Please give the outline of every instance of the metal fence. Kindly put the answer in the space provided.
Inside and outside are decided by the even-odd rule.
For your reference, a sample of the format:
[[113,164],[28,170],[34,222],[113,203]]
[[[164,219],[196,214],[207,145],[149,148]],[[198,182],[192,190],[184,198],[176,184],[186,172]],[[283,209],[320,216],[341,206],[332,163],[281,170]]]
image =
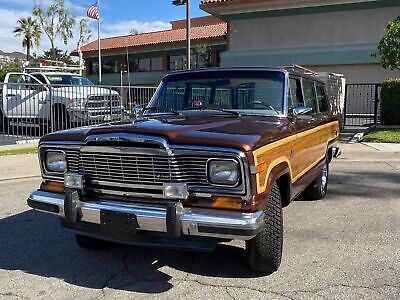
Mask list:
[[157,87],[121,86],[70,85],[53,85],[22,83],[16,83],[0,83],[0,144],[24,140],[38,139],[42,136],[55,131],[77,127],[95,125],[117,121],[129,118],[133,108],[137,105],[145,106],[151,99]]
[[344,122],[345,126],[369,127],[370,126],[377,125],[380,121],[380,107],[379,103],[380,99],[381,84],[346,84],[345,109],[345,115]]

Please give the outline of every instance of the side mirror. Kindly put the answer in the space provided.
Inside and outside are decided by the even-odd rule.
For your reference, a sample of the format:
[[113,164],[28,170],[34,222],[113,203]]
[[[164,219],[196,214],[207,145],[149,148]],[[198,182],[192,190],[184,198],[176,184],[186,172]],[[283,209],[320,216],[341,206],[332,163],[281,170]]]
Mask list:
[[144,110],[142,106],[140,105],[138,105],[134,107],[133,110],[133,116],[136,118],[142,115],[143,114],[143,110]]
[[308,115],[312,113],[313,111],[314,110],[310,107],[306,106],[298,106],[294,108],[293,109],[293,114],[294,116],[301,115]]

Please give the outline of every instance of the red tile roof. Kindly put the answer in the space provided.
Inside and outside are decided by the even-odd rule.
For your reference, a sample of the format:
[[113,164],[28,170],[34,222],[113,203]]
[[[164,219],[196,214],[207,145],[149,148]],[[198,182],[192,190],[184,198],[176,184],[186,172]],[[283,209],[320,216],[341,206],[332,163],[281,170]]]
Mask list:
[[201,3],[202,4],[211,3],[215,3],[228,2],[232,2],[236,0],[202,0]]
[[[127,47],[132,48],[149,47],[157,45],[162,45],[173,44],[186,41],[186,29],[171,29],[169,30],[132,35],[122,36],[102,39],[101,42],[101,50],[108,50],[123,49]],[[224,39],[227,32],[227,24],[221,20],[221,23],[191,28],[191,39],[194,41],[198,41],[214,39]],[[97,41],[94,41],[80,48],[84,54],[85,53],[99,50]],[[76,50],[71,54],[76,55]]]
[[268,2],[272,0],[202,0],[200,4],[200,8],[218,6],[233,4],[246,4],[264,2]]

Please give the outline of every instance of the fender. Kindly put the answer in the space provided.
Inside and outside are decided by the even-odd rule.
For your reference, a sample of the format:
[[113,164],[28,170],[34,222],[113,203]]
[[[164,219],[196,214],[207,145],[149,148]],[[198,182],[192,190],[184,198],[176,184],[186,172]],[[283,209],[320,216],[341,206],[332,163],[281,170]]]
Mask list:
[[280,187],[282,198],[282,202],[283,206],[287,206],[290,202],[291,176],[291,170],[288,161],[283,161],[274,165],[268,175],[265,185],[265,190],[261,193],[253,196],[246,209],[253,212],[266,209],[267,204],[269,195],[271,190],[272,184],[276,181]]

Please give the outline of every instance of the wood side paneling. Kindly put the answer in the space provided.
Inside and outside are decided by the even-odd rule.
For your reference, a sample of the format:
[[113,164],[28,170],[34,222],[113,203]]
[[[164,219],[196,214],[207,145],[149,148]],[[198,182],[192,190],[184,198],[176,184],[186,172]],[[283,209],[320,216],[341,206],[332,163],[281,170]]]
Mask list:
[[267,179],[274,167],[283,162],[287,163],[289,167],[291,180],[292,184],[316,165],[325,157],[327,148],[328,142],[334,139],[339,135],[338,122],[334,121],[296,134],[265,146],[253,151],[255,166],[265,163],[267,164],[266,170],[256,175],[257,189],[257,193],[263,193],[267,188]]

